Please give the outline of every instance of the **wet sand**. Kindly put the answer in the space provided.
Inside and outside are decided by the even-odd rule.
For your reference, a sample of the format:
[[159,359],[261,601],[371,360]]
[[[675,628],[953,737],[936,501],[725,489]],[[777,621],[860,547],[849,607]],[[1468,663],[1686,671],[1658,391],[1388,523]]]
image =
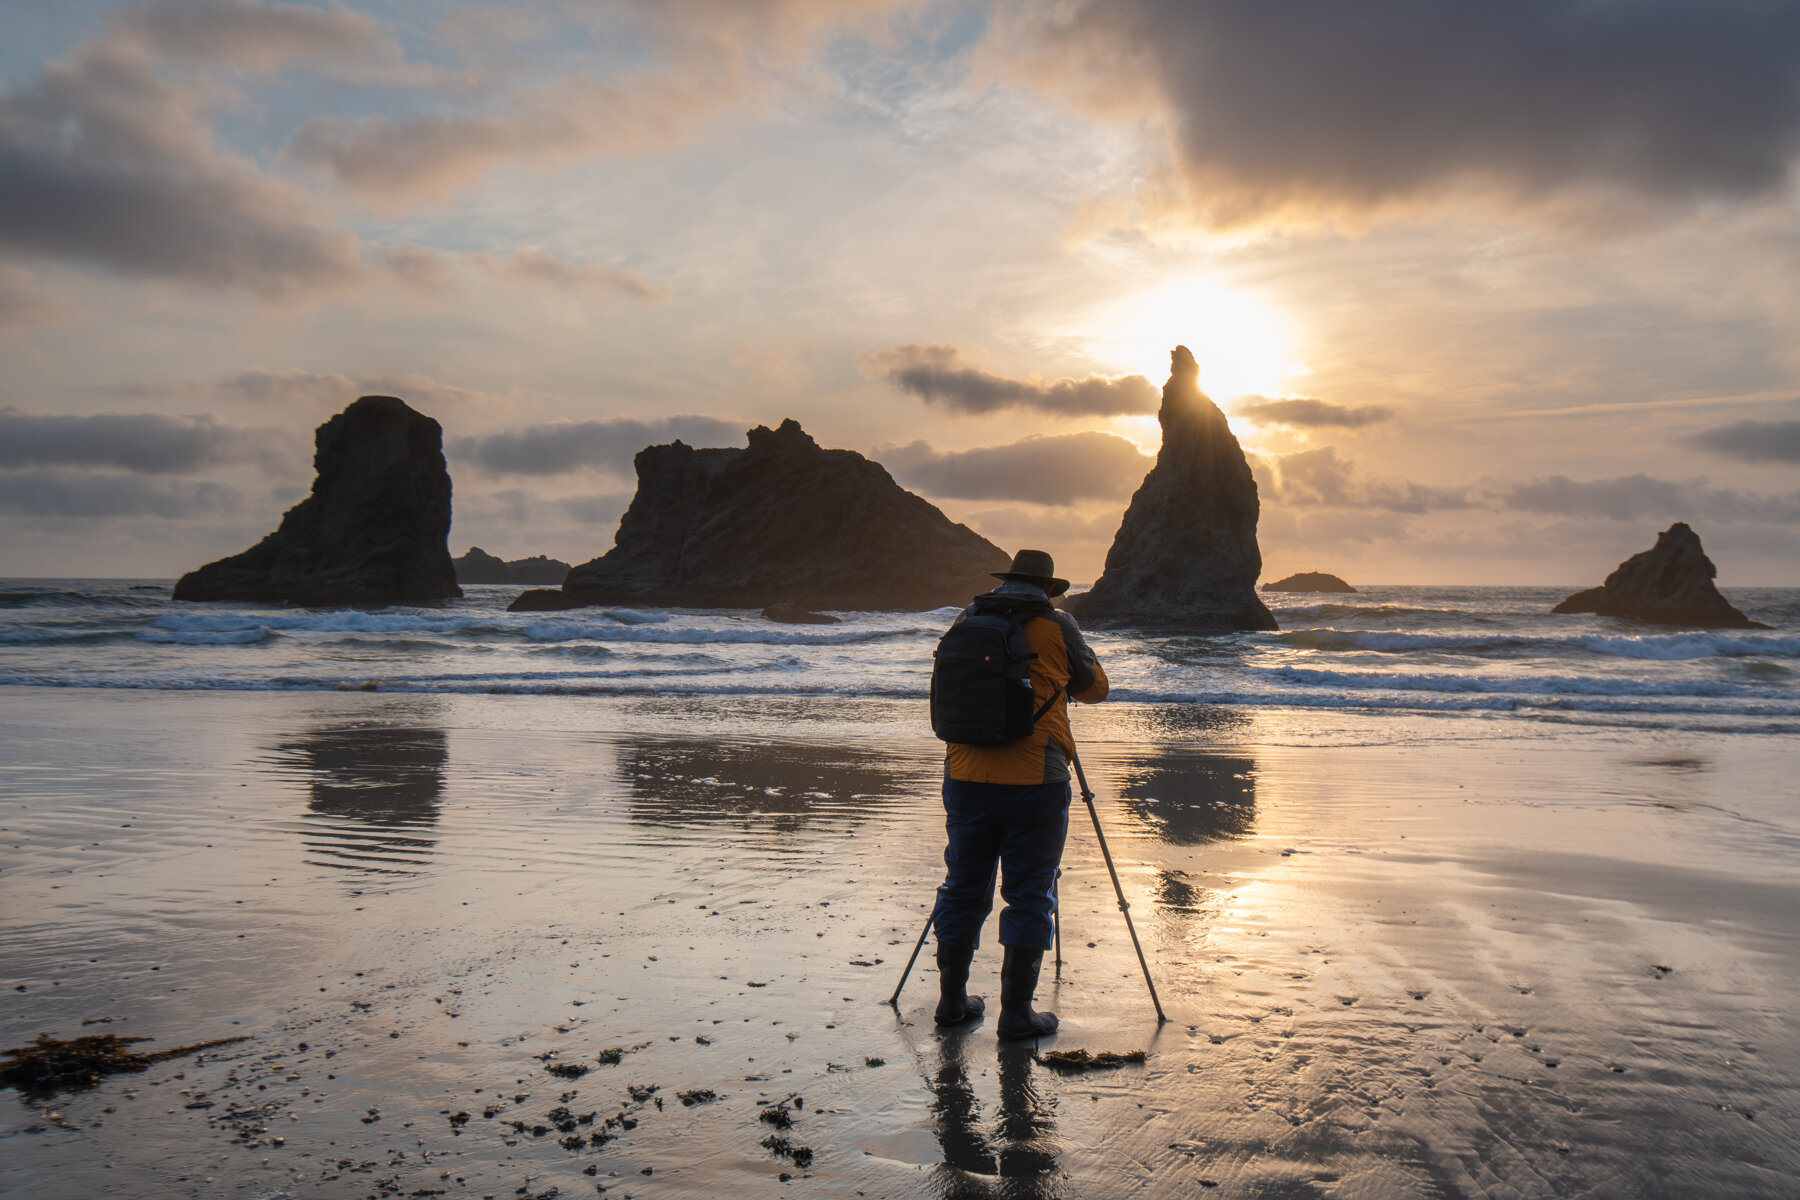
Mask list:
[[[1077,716],[1100,810],[1170,1022],[1159,1029],[1081,807],[1065,863],[1063,970],[1039,992],[1065,1023],[1046,1049],[1148,1050],[1145,1064],[1067,1077],[994,1040],[991,1020],[946,1036],[932,1027],[929,944],[896,1012],[884,1006],[927,913],[939,870],[938,753],[914,704],[434,696],[120,693],[13,689],[0,698],[0,932],[5,950],[0,1039],[149,1034],[164,1046],[247,1033],[250,1040],[39,1104],[0,1093],[0,1193],[39,1196],[773,1196],[1790,1196],[1800,1190],[1800,1038],[1789,1015],[1800,978],[1800,817],[1793,798],[1794,747],[1782,738],[1575,730],[1494,720],[1102,706]],[[991,927],[972,982],[993,1000],[998,960]],[[805,1164],[762,1144],[774,1136],[813,1153]],[[787,1129],[760,1118],[785,1102]]]

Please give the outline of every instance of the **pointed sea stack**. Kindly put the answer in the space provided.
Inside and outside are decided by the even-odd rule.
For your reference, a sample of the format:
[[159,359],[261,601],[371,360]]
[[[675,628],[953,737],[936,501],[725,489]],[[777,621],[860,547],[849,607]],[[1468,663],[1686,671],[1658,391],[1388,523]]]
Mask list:
[[850,450],[823,449],[790,418],[773,430],[761,425],[749,431],[747,449],[694,448],[680,441],[647,447],[636,455],[637,490],[607,554],[573,568],[561,590],[528,590],[513,603],[512,611],[552,610],[602,604],[755,608],[792,604],[808,610],[915,610],[962,604],[994,585],[989,573],[1007,569],[1009,555],[965,526],[952,522],[932,504],[900,487],[882,466]]
[[1198,387],[1198,365],[1185,345],[1172,352],[1171,376],[1164,389],[1159,418],[1164,436],[1156,463],[1134,495],[1106,559],[1104,574],[1089,592],[1068,598],[1064,607],[1084,620],[1102,624],[1179,628],[1203,633],[1277,629],[1276,622],[1255,591],[1262,563],[1256,537],[1259,503],[1252,473],[1224,415]]
[[177,600],[361,607],[430,603],[461,595],[447,546],[451,517],[451,483],[442,451],[441,425],[392,396],[363,396],[318,428],[315,437],[315,479],[310,495],[285,513],[278,529],[246,552],[210,563],[180,578],[172,595]]
[[1558,614],[1583,613],[1634,618],[1662,624],[1716,628],[1766,628],[1743,615],[1724,598],[1713,583],[1717,568],[1704,552],[1700,540],[1687,524],[1678,522],[1659,535],[1655,546],[1626,560],[1608,576],[1602,586],[1575,593],[1551,609]]

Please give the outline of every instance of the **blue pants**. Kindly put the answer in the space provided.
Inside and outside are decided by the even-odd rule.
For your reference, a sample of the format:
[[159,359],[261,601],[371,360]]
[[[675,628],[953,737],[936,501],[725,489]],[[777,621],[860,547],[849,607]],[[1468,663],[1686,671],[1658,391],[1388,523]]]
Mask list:
[[1004,906],[1000,921],[1000,944],[1027,950],[1049,950],[1053,943],[1052,915],[1056,907],[1056,877],[1066,838],[1072,793],[1068,781],[1033,785],[986,784],[945,779],[943,790],[947,837],[945,882],[939,887],[934,925],[939,945],[978,947],[981,928],[992,907],[997,869]]

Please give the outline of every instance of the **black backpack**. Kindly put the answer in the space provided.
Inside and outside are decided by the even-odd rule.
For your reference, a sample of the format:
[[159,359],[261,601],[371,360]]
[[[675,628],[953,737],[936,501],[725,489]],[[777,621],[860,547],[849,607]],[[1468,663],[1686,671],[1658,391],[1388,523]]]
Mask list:
[[1053,611],[1047,603],[1037,602],[1021,606],[977,597],[975,612],[958,621],[941,638],[936,649],[930,688],[930,711],[933,734],[947,742],[983,745],[1004,744],[1031,735],[1036,721],[1053,705],[1061,687],[1039,704],[1030,678],[1030,662],[1035,658],[1022,622]]

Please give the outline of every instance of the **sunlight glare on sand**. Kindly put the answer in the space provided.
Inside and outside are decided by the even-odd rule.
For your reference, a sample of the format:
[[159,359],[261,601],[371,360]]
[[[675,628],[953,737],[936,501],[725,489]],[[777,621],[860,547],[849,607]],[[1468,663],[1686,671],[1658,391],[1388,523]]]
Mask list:
[[1294,360],[1291,329],[1285,316],[1257,295],[1210,280],[1188,278],[1113,301],[1088,315],[1088,328],[1099,332],[1094,336],[1094,354],[1160,384],[1168,376],[1170,351],[1177,345],[1188,345],[1199,363],[1201,387],[1218,402],[1243,394],[1279,395],[1285,392]]

